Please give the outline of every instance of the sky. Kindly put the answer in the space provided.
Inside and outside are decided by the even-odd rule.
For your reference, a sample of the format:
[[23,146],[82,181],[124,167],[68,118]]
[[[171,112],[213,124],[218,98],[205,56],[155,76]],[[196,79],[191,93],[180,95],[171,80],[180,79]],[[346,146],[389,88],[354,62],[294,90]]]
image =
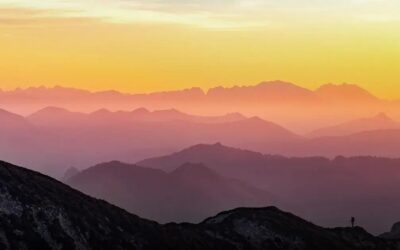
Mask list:
[[18,87],[59,85],[94,90],[112,89],[135,93],[199,87],[206,89],[216,86],[251,85],[266,80],[284,80],[293,82],[301,86],[313,89],[325,83],[355,83],[384,98],[400,100],[400,1],[396,0],[237,0],[40,0],[0,0],[0,89],[12,89]]

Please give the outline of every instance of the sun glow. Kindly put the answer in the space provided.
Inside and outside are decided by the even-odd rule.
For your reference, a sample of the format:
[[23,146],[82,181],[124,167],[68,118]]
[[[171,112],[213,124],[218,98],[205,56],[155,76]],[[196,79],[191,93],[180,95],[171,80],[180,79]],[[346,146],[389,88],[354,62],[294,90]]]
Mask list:
[[400,64],[400,21],[397,14],[400,10],[400,2],[391,0],[315,1],[243,1],[239,0],[201,1],[150,1],[106,0],[102,1],[78,0],[63,1],[45,0],[0,0],[0,53],[1,87],[5,89],[36,85],[61,85],[94,89],[115,89],[132,92],[144,92],[184,88],[196,86],[207,88],[217,85],[252,84],[265,80],[276,79],[288,80],[310,88],[329,82],[349,82],[359,84],[380,96],[388,98],[400,98],[398,71]]

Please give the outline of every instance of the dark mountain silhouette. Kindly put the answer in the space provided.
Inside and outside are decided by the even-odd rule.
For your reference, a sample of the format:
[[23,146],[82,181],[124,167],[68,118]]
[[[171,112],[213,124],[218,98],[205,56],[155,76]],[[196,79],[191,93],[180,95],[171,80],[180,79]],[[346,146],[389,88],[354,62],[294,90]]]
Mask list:
[[141,216],[163,222],[197,222],[212,214],[225,210],[243,206],[257,206],[276,205],[276,199],[268,193],[245,184],[239,181],[231,180],[222,177],[201,164],[184,164],[170,173],[117,162],[111,162],[98,165],[83,171],[69,179],[66,183],[83,192],[108,201]]
[[393,239],[400,240],[400,222],[396,223],[392,226],[392,227],[391,231],[383,234],[379,237],[381,237],[387,239]]
[[[400,159],[394,159],[374,157],[338,157],[331,159],[320,157],[286,157],[275,155],[268,155],[224,146],[220,144],[206,145],[202,144],[194,146],[173,154],[141,161],[137,165],[163,169],[170,171],[186,162],[202,163],[225,177],[239,179],[274,194],[282,201],[290,201],[290,205],[282,204],[283,207],[317,223],[327,226],[337,226],[352,216],[356,216],[362,225],[375,233],[382,232],[398,219],[398,212],[400,208],[400,185],[398,179],[400,175]],[[344,141],[342,145],[346,145]]]
[[264,208],[241,208],[221,213],[198,224],[173,224],[161,225],[138,217],[103,201],[92,198],[72,189],[63,184],[46,176],[0,161],[0,249],[9,249],[133,249],[152,250],[156,249],[175,250],[193,249],[198,250],[220,249],[225,250],[258,250],[265,249],[288,250],[395,250],[399,249],[397,241],[383,239],[372,236],[360,228],[345,228],[327,229],[317,226],[291,214],[283,212],[274,207]]
[[316,130],[310,133],[309,136],[313,137],[336,136],[343,136],[368,131],[379,130],[396,129],[400,129],[400,124],[389,117],[385,113],[381,113],[371,118],[366,118],[354,120],[341,124]]

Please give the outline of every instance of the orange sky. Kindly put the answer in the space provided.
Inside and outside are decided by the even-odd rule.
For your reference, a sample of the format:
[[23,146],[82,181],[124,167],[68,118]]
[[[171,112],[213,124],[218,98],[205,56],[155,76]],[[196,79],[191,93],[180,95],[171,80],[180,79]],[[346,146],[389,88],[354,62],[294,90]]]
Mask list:
[[279,4],[274,1],[182,1],[177,0],[163,1],[135,1],[111,0],[94,2],[87,0],[76,1],[43,0],[0,0],[0,86],[4,89],[42,85],[50,86],[61,85],[95,90],[114,89],[130,92],[145,92],[176,89],[198,86],[205,89],[219,85],[225,86],[255,84],[261,81],[278,79],[291,81],[308,88],[315,88],[322,84],[330,82],[339,83],[346,82],[359,84],[381,97],[390,98],[400,98],[400,21],[398,17],[400,2],[391,0],[369,0],[328,1],[284,0]]

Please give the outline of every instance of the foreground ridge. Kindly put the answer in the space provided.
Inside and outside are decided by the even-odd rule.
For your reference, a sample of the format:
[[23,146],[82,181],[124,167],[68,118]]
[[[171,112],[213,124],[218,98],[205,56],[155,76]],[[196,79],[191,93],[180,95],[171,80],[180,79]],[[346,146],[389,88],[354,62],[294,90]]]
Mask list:
[[164,225],[140,218],[103,201],[92,198],[77,191],[53,179],[38,173],[0,161],[0,249],[145,249],[183,249],[205,250],[209,249],[256,250],[260,249],[288,250],[292,249],[301,250],[349,250],[353,249],[374,250],[392,250],[400,249],[399,242],[394,240],[387,240],[372,236],[361,228],[348,228],[326,229],[315,225],[291,214],[282,211],[275,207],[261,208],[240,208],[224,212],[205,220],[199,224],[178,224],[172,223]]

